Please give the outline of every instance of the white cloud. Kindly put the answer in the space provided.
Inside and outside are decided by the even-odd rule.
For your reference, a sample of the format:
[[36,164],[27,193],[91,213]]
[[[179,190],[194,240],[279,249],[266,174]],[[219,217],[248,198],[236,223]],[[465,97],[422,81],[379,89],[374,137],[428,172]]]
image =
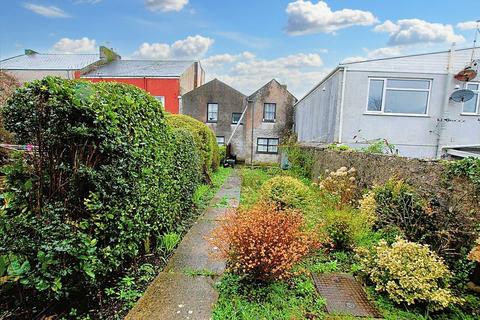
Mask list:
[[62,38],[58,42],[54,44],[53,49],[54,51],[62,53],[93,53],[97,51],[96,41],[94,39],[90,39],[86,37],[79,39]]
[[214,42],[214,40],[210,38],[197,35],[195,36],[189,36],[185,39],[176,41],[171,45],[163,43],[143,43],[134,54],[135,57],[146,59],[197,59],[204,56]]
[[208,80],[217,78],[246,94],[250,94],[272,79],[276,79],[282,83],[287,84],[289,90],[299,98],[323,78],[326,73],[320,55],[313,53],[299,53],[273,59],[261,59],[249,52],[244,52],[236,55],[226,54],[211,56],[201,61],[206,71]]
[[455,34],[453,27],[448,24],[432,23],[418,19],[402,19],[404,20],[399,20],[395,23],[389,20],[387,20],[382,24],[375,27],[373,31],[380,32],[386,32],[390,34],[389,45],[396,46],[403,45],[426,44],[456,42],[461,42],[465,41],[463,36]]
[[478,28],[479,24],[477,21],[464,21],[466,22],[461,22],[456,25],[457,28],[461,30],[474,30]]
[[348,9],[344,9],[333,12],[326,2],[320,1],[315,4],[310,1],[298,0],[288,4],[286,11],[288,17],[288,21],[286,29],[289,34],[298,35],[323,32],[324,33],[333,33],[338,30],[356,25],[365,26],[374,24],[378,21],[374,14],[368,11]]
[[70,17],[66,12],[59,8],[54,6],[46,6],[38,5],[30,3],[24,3],[23,7],[35,13],[46,17],[53,18],[65,18]]
[[357,56],[349,57],[343,60],[342,63],[348,63],[361,61],[375,59],[386,58],[398,56],[405,54],[406,47],[402,46],[394,46],[392,47],[384,47],[371,50],[364,48],[365,55],[361,56]]
[[169,11],[180,11],[187,5],[189,1],[187,0],[145,0],[145,5],[149,10],[154,11],[168,12]]

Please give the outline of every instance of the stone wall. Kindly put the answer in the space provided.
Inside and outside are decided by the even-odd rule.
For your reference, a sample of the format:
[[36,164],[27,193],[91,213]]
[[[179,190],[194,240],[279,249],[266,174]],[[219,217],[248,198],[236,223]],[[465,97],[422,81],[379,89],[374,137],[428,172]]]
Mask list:
[[433,161],[395,156],[370,154],[362,152],[346,151],[334,151],[321,148],[305,147],[305,150],[313,151],[314,159],[312,174],[314,180],[325,174],[325,170],[335,170],[343,166],[356,168],[358,173],[358,179],[360,186],[364,188],[383,183],[392,177],[400,179],[415,187],[422,196],[454,211],[473,212],[480,218],[480,196],[473,185],[466,177],[455,177],[451,179],[447,178],[445,161]]

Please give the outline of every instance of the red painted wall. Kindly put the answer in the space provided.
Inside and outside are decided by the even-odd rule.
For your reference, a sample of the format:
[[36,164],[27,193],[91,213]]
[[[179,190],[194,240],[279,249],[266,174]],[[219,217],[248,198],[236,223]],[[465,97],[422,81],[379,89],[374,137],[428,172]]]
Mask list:
[[180,94],[180,86],[179,79],[174,79],[140,78],[85,78],[85,79],[93,82],[108,81],[124,83],[130,84],[138,87],[148,92],[154,96],[165,96],[165,108],[167,112],[179,114],[179,102],[178,97]]

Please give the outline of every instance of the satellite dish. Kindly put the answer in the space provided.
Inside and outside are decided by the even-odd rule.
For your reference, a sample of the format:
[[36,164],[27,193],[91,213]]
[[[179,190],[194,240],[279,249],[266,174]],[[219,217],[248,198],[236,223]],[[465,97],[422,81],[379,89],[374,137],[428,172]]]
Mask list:
[[473,68],[469,66],[455,75],[454,78],[459,81],[466,82],[467,82],[477,77],[477,73]]
[[450,98],[452,100],[456,102],[465,102],[470,100],[474,97],[475,93],[471,90],[465,89],[461,89],[453,92]]

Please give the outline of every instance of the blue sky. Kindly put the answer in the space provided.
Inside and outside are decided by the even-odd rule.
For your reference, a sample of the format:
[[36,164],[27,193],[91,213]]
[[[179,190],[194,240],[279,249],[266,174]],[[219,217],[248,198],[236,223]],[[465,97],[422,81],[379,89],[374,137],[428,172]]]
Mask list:
[[123,58],[150,59],[201,59],[209,79],[217,77],[247,94],[274,77],[285,84],[299,98],[339,62],[448,49],[453,41],[460,47],[472,46],[476,19],[480,19],[480,0],[453,1],[401,0],[343,0],[339,1],[271,0],[244,0],[240,1],[214,0],[87,0],[0,0],[0,57],[5,58],[22,53],[26,47],[41,52],[96,52],[99,45],[113,47]]

